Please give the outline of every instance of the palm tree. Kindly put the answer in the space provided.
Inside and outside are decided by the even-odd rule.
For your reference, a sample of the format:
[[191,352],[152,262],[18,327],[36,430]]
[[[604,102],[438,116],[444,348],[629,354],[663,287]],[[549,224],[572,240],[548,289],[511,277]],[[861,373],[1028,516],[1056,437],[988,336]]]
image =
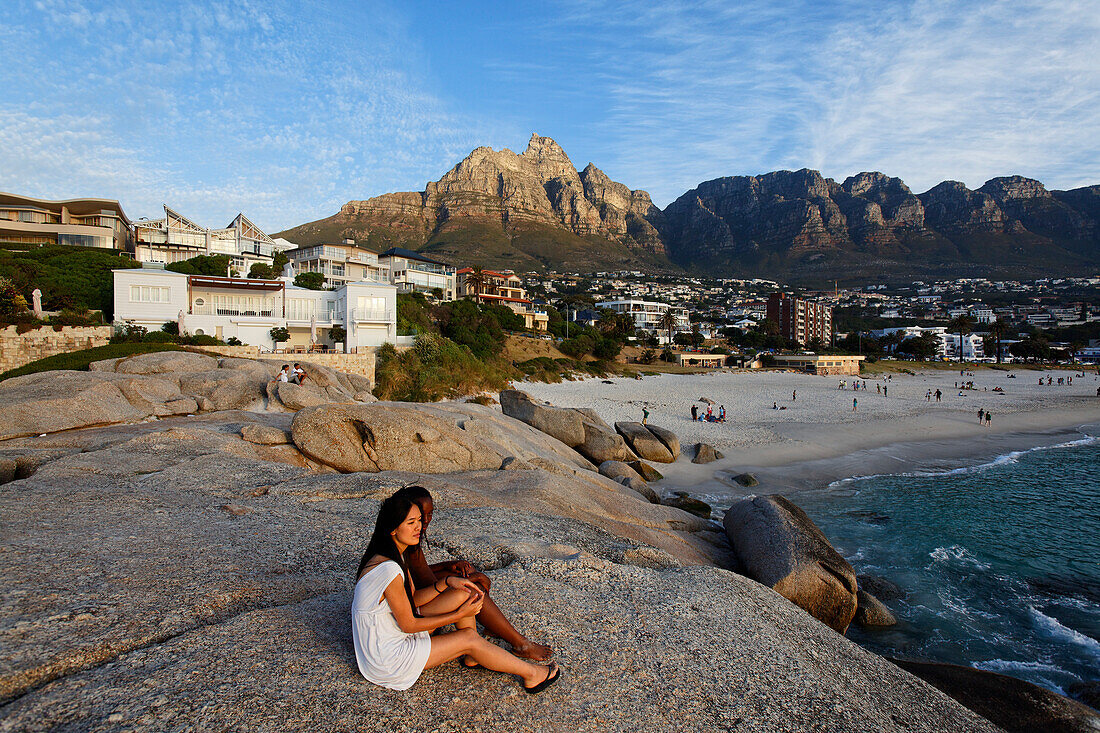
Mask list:
[[470,272],[466,274],[465,282],[467,289],[472,291],[476,301],[480,303],[480,296],[488,281],[488,277],[481,266],[474,266]]
[[970,333],[973,321],[969,315],[960,315],[949,322],[947,331],[959,334],[959,361],[963,362],[963,336]]
[[1010,332],[1010,324],[999,317],[990,324],[990,334],[994,337],[996,345],[996,361],[998,364],[1002,362],[1001,341],[1004,335]]
[[666,330],[668,334],[668,343],[671,345],[673,337],[673,330],[676,325],[676,318],[670,309],[663,312],[657,324],[657,328]]

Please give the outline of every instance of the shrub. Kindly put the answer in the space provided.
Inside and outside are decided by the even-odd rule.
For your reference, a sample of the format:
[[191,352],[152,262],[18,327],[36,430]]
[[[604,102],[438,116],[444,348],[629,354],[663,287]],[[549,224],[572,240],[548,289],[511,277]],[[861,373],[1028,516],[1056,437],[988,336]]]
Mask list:
[[200,255],[183,261],[166,264],[165,269],[171,271],[190,275],[211,276],[219,276],[224,277],[229,269],[231,259],[229,255]]
[[324,289],[324,274],[317,272],[302,272],[297,275],[294,280],[294,285],[298,287],[314,290],[320,290]]
[[168,321],[162,325],[161,330],[163,333],[179,336],[179,323],[176,321]]
[[558,347],[562,353],[574,358],[579,359],[592,352],[595,345],[594,339],[587,335],[581,335],[576,337],[564,340]]
[[224,345],[224,342],[214,336],[206,334],[202,334],[200,335],[193,335],[181,338],[179,343],[190,345]]
[[611,360],[618,356],[623,345],[615,339],[607,338],[601,338],[595,344],[592,351],[593,356],[600,360]]
[[334,326],[330,328],[329,335],[330,338],[333,343],[345,343],[347,334],[346,329],[342,326]]
[[27,302],[12,282],[12,281],[4,277],[0,276],[0,318],[8,318],[22,313],[27,310]]
[[240,346],[244,344],[239,338],[235,337],[230,337],[226,340],[226,344],[232,346]]
[[289,339],[289,332],[287,328],[283,327],[274,327],[268,332],[274,343],[286,343]]
[[178,343],[180,338],[176,335],[162,331],[148,332],[143,336],[142,341],[146,343]]
[[376,386],[373,393],[380,399],[425,402],[485,391],[498,391],[506,387],[511,371],[500,359],[483,360],[476,357],[470,349],[445,338],[440,338],[433,348],[434,355],[428,360],[422,359],[415,348],[399,354],[392,344],[384,344],[376,353]]

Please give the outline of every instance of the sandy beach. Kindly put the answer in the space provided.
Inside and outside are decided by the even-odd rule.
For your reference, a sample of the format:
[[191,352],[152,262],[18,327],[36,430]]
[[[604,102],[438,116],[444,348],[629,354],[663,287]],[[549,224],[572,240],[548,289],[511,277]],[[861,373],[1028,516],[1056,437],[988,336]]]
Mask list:
[[[1078,372],[978,369],[963,377],[956,371],[934,370],[866,379],[867,390],[851,390],[853,378],[825,377],[783,371],[725,372],[691,375],[662,374],[641,379],[590,379],[557,384],[521,383],[515,386],[558,406],[593,407],[606,421],[641,420],[643,406],[650,411],[649,421],[675,431],[685,446],[707,441],[725,454],[725,459],[702,467],[690,463],[690,455],[661,468],[666,477],[662,488],[687,488],[697,495],[748,493],[728,477],[748,470],[758,476],[762,486],[752,491],[794,491],[817,488],[844,477],[962,465],[1042,445],[1054,444],[1080,437],[1079,427],[1100,422],[1100,378],[1093,372],[1077,378]],[[705,413],[704,397],[714,401],[714,414],[724,404],[726,423],[692,422],[689,412],[693,402]],[[978,409],[992,411],[991,426],[978,426]],[[942,391],[942,401],[927,400],[928,391]],[[1074,376],[1072,385],[1057,385],[1057,379]],[[973,382],[974,389],[956,389],[960,381]],[[1054,384],[1046,386],[1046,376],[1053,377]]]

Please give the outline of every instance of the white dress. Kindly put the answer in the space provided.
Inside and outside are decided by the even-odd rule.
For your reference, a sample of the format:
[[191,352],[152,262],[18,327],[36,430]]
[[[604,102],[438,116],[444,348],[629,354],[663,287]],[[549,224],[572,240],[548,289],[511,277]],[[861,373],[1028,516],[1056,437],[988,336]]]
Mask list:
[[412,686],[425,668],[431,649],[429,632],[405,633],[400,629],[387,601],[383,597],[384,591],[394,579],[403,576],[400,566],[395,561],[384,561],[370,570],[356,583],[352,606],[352,636],[359,670],[366,679],[381,686],[396,690],[405,690]]

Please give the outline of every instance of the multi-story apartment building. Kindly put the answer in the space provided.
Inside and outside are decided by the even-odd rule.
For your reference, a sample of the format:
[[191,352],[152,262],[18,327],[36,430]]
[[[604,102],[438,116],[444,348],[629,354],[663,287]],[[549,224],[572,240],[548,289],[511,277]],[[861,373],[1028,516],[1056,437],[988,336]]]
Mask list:
[[287,255],[295,273],[308,272],[323,273],[327,282],[338,286],[352,282],[390,282],[389,268],[381,264],[378,254],[364,247],[356,245],[353,239],[345,239],[340,245],[322,244],[300,247],[288,251]]
[[209,229],[201,226],[164,205],[165,218],[154,220],[140,220],[134,223],[135,236],[134,249],[135,259],[141,262],[153,262],[170,263],[185,260],[200,255],[230,255],[232,269],[245,276],[254,263],[270,265],[275,252],[284,246],[278,244],[241,213],[223,229]]
[[441,300],[448,301],[456,299],[456,268],[409,250],[395,247],[384,252],[378,256],[379,264],[389,270],[390,282],[396,286],[400,292],[419,292],[430,294],[437,290],[442,293]]
[[[918,337],[929,333],[936,338],[936,355],[943,358],[954,359],[960,359],[960,341],[958,333],[950,333],[944,326],[932,327],[907,326],[873,331],[870,334],[878,339],[888,334],[897,334],[900,341]],[[962,360],[975,360],[985,358],[983,336],[979,334],[964,334],[962,338],[962,347],[961,356]]]
[[244,343],[270,350],[276,347],[269,333],[273,327],[286,327],[290,335],[289,341],[279,346],[306,347],[313,345],[335,345],[330,333],[332,326],[342,326],[346,331],[344,350],[352,353],[396,340],[396,288],[389,283],[367,282],[350,282],[334,290],[317,291],[293,286],[286,279],[270,280],[186,275],[165,270],[160,263],[145,263],[141,269],[114,270],[115,323],[130,323],[157,331],[167,322],[178,321],[183,332],[198,335],[207,334],[222,339],[235,337]]
[[459,297],[475,297],[479,302],[505,305],[524,318],[526,328],[541,331],[546,331],[549,319],[546,309],[535,306],[527,296],[523,281],[512,271],[481,270],[481,283],[476,282],[473,268],[467,267],[457,271],[457,289]]
[[56,244],[132,251],[133,239],[132,225],[117,201],[102,199],[76,199],[52,201],[0,192],[0,241],[21,244]]
[[686,310],[664,303],[653,301],[627,299],[601,302],[596,304],[597,308],[610,310],[616,313],[629,315],[633,318],[636,331],[644,331],[654,334],[664,342],[668,342],[668,329],[662,325],[665,314],[671,312],[675,322],[672,333],[687,331],[691,329],[690,321]]
[[780,335],[787,340],[804,345],[816,340],[824,344],[830,343],[832,335],[832,308],[818,302],[794,297],[778,292],[771,294],[767,302],[766,317],[778,324]]

